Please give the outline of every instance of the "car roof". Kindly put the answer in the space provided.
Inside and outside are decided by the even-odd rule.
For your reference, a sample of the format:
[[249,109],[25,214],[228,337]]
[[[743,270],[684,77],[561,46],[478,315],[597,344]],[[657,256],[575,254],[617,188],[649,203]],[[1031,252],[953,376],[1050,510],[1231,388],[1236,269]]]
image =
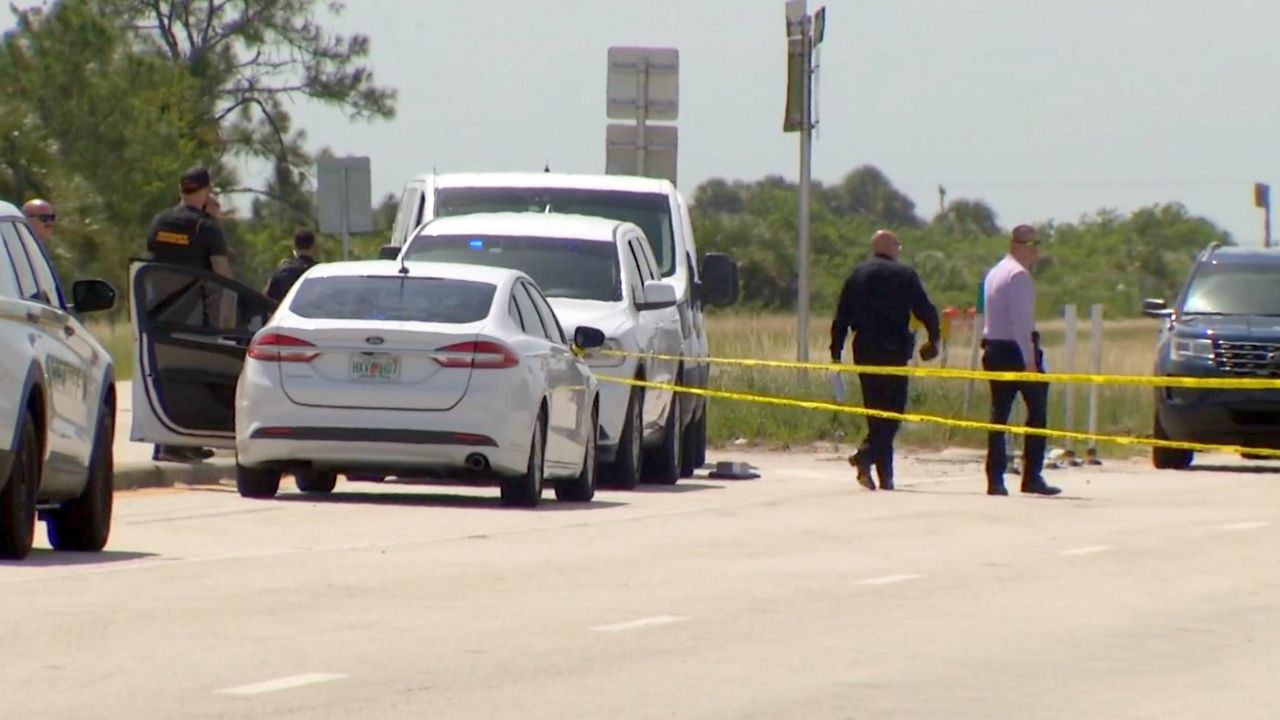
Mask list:
[[11,203],[3,201],[0,201],[0,217],[20,217],[24,215],[18,207]]
[[[427,277],[482,282],[499,285],[528,275],[520,271],[501,267],[410,260],[404,263],[410,279]],[[322,263],[313,266],[307,273],[307,278],[340,277],[359,277],[372,275],[394,277],[399,275],[403,263],[392,260],[365,260]]]
[[553,213],[525,213],[505,212],[449,216],[433,219],[421,228],[420,235],[434,236],[480,234],[498,236],[561,238],[614,243],[619,226],[631,224],[601,217]]
[[1204,259],[1208,262],[1230,264],[1250,264],[1254,263],[1273,264],[1280,264],[1280,248],[1253,248],[1234,246],[1223,246],[1211,250]]
[[433,180],[437,188],[478,187],[504,187],[574,189],[666,194],[674,190],[674,186],[665,179],[620,175],[531,172],[486,172],[482,173],[467,173],[425,174],[414,177],[420,180]]

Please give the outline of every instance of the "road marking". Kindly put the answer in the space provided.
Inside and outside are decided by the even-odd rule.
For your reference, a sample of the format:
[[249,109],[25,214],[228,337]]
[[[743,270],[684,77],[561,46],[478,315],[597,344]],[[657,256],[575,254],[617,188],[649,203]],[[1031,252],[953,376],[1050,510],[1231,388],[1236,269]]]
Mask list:
[[1249,521],[1222,525],[1219,529],[1226,531],[1235,531],[1256,529],[1268,526],[1271,523],[1267,521]]
[[280,678],[259,683],[229,688],[217,691],[222,694],[249,696],[295,688],[340,679],[347,676],[343,674],[327,673],[309,673]]
[[869,585],[887,585],[917,579],[923,578],[925,575],[915,574],[897,574],[867,579],[860,581],[860,584]]
[[1065,556],[1077,556],[1093,554],[1110,550],[1111,546],[1100,545],[1098,546],[1089,546],[1070,549],[1062,551],[1061,554]]
[[644,627],[676,623],[689,620],[689,618],[684,616],[654,616],[615,624],[596,626],[588,628],[593,631],[604,632],[616,632],[636,629]]

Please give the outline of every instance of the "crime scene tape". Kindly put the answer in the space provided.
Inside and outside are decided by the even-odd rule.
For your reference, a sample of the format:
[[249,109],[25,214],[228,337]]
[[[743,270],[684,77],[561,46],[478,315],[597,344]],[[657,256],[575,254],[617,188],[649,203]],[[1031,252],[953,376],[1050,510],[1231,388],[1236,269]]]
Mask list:
[[873,366],[838,363],[822,363],[732,358],[688,358],[681,356],[610,351],[599,351],[599,355],[644,358],[668,361],[678,361],[751,367],[810,370],[831,372],[897,375],[954,379],[1021,381],[1055,383],[1069,383],[1212,389],[1257,389],[1280,390],[1280,378],[1205,378],[1174,376],[1099,375],[1076,373],[1042,373],[987,371],[903,366]]
[[759,394],[709,389],[603,376],[597,376],[599,381],[645,388],[668,390],[699,396],[813,410],[818,410],[918,423],[933,423],[963,429],[1003,432],[1019,435],[1034,435],[1088,441],[1110,442],[1122,445],[1136,445],[1205,452],[1246,453],[1280,459],[1280,449],[1252,448],[1235,445],[1221,445],[1132,436],[1110,435],[1053,429],[1008,425],[914,413],[899,413],[822,401],[803,400]]

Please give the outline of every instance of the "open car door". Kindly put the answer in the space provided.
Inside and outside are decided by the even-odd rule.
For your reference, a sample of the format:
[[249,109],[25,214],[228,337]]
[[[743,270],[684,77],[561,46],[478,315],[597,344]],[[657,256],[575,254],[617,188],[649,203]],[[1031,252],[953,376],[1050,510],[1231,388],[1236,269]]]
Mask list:
[[241,284],[206,270],[149,262],[134,262],[130,268],[131,321],[136,342],[133,370],[131,439],[158,444],[234,448],[234,396],[248,345],[276,308],[276,302]]

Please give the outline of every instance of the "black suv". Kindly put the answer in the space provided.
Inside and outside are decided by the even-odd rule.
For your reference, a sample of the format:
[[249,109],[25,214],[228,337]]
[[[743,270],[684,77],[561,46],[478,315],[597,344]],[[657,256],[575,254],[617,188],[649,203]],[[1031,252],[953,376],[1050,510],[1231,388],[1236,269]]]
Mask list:
[[[1202,377],[1270,377],[1280,379],[1280,249],[1250,249],[1212,245],[1200,254],[1175,304],[1170,308],[1163,299],[1145,299],[1142,313],[1167,320],[1159,335],[1155,366],[1155,375]],[[1177,388],[1155,389],[1154,437],[1158,438],[1262,448],[1280,448],[1280,391]],[[1193,451],[1154,448],[1153,463],[1159,469],[1184,469],[1192,463]]]

